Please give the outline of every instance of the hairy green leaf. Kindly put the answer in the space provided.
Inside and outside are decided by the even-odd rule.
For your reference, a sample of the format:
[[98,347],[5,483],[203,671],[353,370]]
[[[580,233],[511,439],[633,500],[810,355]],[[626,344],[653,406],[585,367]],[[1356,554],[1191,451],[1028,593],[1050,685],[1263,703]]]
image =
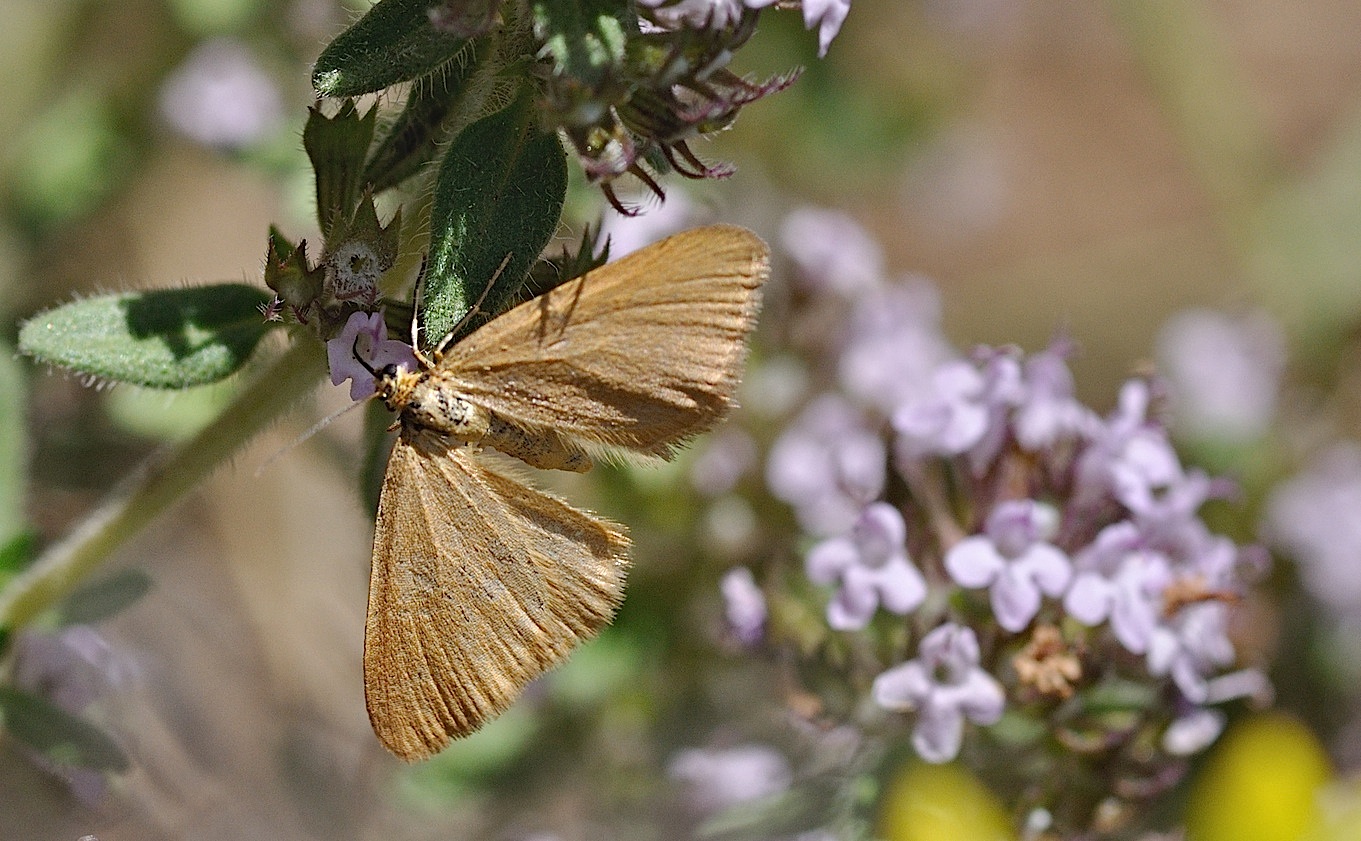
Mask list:
[[19,350],[39,360],[94,377],[158,388],[180,388],[220,381],[240,368],[271,324],[263,320],[259,308],[271,297],[264,290],[239,283],[208,286],[133,292],[89,298],[68,303],[31,318],[20,327]]
[[[421,316],[422,344],[431,347],[452,331],[476,305],[483,319],[493,316],[513,299],[529,270],[555,232],[568,185],[565,153],[556,135],[539,130],[529,96],[523,96],[510,106],[465,128],[445,153],[437,178],[431,216],[431,244]],[[464,334],[477,325],[471,320],[460,328]]]
[[99,770],[124,771],[129,767],[127,758],[115,742],[98,727],[57,707],[46,699],[12,687],[0,686],[0,711],[6,729],[18,740],[62,765]]
[[430,23],[429,12],[436,0],[380,0],[363,17],[329,44],[322,52],[313,69],[312,84],[317,93],[324,97],[354,96],[378,91],[395,84],[419,78],[435,71],[455,57],[468,41],[465,37],[438,30]]

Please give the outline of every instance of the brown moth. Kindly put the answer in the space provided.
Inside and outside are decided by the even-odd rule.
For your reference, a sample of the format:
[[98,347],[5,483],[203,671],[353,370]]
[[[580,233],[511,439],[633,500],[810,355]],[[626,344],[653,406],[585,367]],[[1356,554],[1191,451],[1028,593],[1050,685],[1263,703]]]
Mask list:
[[667,459],[677,444],[716,425],[732,404],[768,270],[768,248],[754,233],[733,226],[712,226],[673,236],[531,299],[489,322],[414,372],[388,367],[378,375],[378,394],[399,418],[400,435],[389,458],[378,509],[364,648],[366,702],[373,729],[386,748],[405,760],[425,759],[507,709],[528,682],[606,626],[622,598],[629,542],[623,529],[506,475],[483,460],[476,451],[489,446],[541,468],[587,471],[593,452],[617,450]]

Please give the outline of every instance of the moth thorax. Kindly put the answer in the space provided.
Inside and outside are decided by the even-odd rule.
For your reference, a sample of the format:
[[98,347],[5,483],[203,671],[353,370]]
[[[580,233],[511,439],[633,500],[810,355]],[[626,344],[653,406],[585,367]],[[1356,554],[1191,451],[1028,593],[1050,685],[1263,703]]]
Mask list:
[[489,426],[489,415],[485,409],[465,399],[452,390],[433,381],[428,377],[419,377],[408,390],[405,402],[401,409],[403,419],[406,423],[469,441],[478,441],[487,433]]

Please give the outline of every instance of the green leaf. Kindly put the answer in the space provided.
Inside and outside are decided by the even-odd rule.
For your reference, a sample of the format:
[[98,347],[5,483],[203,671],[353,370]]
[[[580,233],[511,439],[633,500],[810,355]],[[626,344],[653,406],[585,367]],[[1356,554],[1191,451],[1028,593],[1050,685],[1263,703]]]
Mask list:
[[38,542],[37,533],[32,531],[24,531],[17,534],[0,546],[0,581],[26,567],[36,554]]
[[392,85],[430,74],[455,57],[468,42],[466,38],[436,29],[430,24],[429,9],[436,4],[435,0],[381,0],[357,22],[328,45],[322,52],[313,69],[312,82],[315,91],[322,97],[343,97],[375,92]]
[[557,65],[556,72],[568,75],[593,88],[602,83],[610,69],[621,64],[624,58],[628,32],[636,30],[636,15],[630,16],[626,4],[618,0],[534,0],[533,15],[535,34],[544,44],[544,51],[554,59]]
[[[28,398],[22,367],[7,342],[0,342],[0,429],[7,433],[0,436],[0,542],[10,541],[26,529],[27,519],[25,513],[28,441],[25,434]],[[0,576],[5,565],[0,560]]]
[[423,81],[409,92],[402,111],[388,129],[371,155],[365,169],[364,178],[375,194],[392,187],[416,173],[436,156],[442,143],[448,140],[446,127],[452,116],[462,111],[469,93],[468,83],[480,63],[473,61],[452,63],[447,72]]
[[[447,151],[439,169],[431,214],[431,246],[421,313],[422,343],[428,347],[439,343],[477,305],[484,319],[495,315],[513,298],[529,270],[555,232],[567,188],[566,155],[556,135],[539,131],[530,98],[524,95],[508,108],[467,126]],[[461,333],[470,332],[475,322],[462,326]]]
[[361,174],[375,131],[377,108],[372,108],[361,117],[352,101],[346,101],[334,117],[328,118],[317,108],[311,108],[303,134],[303,144],[315,173],[318,223],[329,244],[331,234],[337,222],[349,219],[357,205],[362,191]]
[[124,772],[129,766],[127,758],[115,742],[98,727],[57,707],[45,699],[12,687],[0,686],[0,711],[6,728],[16,739],[64,766]]
[[240,368],[271,325],[263,320],[259,309],[270,297],[264,290],[238,283],[209,286],[134,292],[83,299],[54,308],[23,323],[19,336],[19,351],[40,360],[94,377],[158,388],[180,388],[220,381]]
[[57,608],[59,625],[91,624],[113,616],[138,600],[150,590],[152,585],[151,576],[139,568],[120,571],[84,586],[69,595]]

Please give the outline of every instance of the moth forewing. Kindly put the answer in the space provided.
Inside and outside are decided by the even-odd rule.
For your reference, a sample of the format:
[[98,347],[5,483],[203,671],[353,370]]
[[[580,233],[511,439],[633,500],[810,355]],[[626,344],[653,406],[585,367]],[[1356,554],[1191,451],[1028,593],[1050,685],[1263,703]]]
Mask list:
[[587,445],[606,445],[666,458],[678,442],[711,428],[730,408],[746,355],[746,342],[759,311],[761,287],[769,273],[768,247],[754,233],[733,226],[711,226],[676,235],[573,280],[496,318],[453,347],[440,361],[437,371],[449,387],[522,429]]
[[492,320],[417,372],[382,372],[378,389],[389,408],[400,413],[401,433],[388,461],[377,518],[364,654],[366,701],[375,733],[392,752],[409,761],[426,757],[503,711],[530,681],[608,623],[622,595],[628,543],[622,529],[495,471],[473,449],[490,445],[533,466],[580,471],[590,468],[589,451],[613,448],[647,456],[668,456],[675,444],[714,425],[731,406],[768,270],[768,249],[757,236],[738,227],[716,226],[677,235],[559,287]]
[[366,700],[372,726],[386,748],[410,761],[433,755],[453,738],[468,735],[509,706],[529,682],[607,624],[622,596],[628,542],[620,527],[576,510],[560,500],[496,472],[468,450],[427,431],[405,429],[390,457],[378,511],[364,653]]

